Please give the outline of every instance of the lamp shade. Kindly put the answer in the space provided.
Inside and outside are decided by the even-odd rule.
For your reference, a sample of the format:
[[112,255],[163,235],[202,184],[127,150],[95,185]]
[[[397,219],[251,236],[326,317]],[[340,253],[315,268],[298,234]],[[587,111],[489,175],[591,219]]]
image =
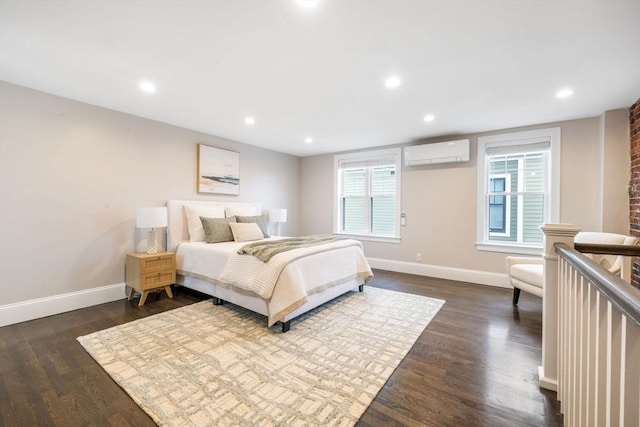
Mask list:
[[269,217],[270,221],[278,223],[283,223],[287,221],[287,209],[273,209],[269,210]]
[[137,228],[145,228],[166,227],[168,223],[167,220],[167,207],[145,207],[143,208],[138,208],[137,211],[136,224]]

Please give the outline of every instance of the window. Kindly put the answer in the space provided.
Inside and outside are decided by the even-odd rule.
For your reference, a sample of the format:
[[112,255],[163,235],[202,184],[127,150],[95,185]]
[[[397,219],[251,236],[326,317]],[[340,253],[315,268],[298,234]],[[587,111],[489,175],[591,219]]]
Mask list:
[[391,149],[340,155],[335,156],[336,197],[335,206],[335,232],[345,234],[378,238],[382,239],[399,239],[399,226],[398,222],[400,205],[400,149]]
[[491,174],[489,184],[489,193],[494,195],[489,195],[489,230],[491,234],[498,233],[508,234],[506,194],[506,182],[508,178],[508,175],[503,175],[499,176]]
[[531,131],[484,137],[478,139],[478,228],[477,245],[479,249],[505,252],[524,253],[539,253],[544,238],[539,227],[546,222],[559,222],[559,175],[560,153],[560,128]]

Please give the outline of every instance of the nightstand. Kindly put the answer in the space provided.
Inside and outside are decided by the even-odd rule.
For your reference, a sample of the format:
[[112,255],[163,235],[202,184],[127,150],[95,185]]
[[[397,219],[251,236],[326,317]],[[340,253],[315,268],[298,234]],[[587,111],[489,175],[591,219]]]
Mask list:
[[150,291],[156,291],[164,288],[169,298],[173,298],[173,296],[170,285],[175,283],[176,278],[175,261],[175,253],[171,252],[160,252],[155,254],[137,253],[128,254],[126,261],[126,284],[131,287],[128,298],[131,301],[136,290],[141,293],[139,306],[143,306]]

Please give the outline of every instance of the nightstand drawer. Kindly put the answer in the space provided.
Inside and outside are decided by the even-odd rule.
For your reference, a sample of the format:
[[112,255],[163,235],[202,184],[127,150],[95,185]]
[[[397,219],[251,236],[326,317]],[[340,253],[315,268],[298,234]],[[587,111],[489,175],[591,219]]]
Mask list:
[[145,258],[140,260],[140,271],[142,274],[153,271],[160,270],[174,269],[175,267],[174,262],[176,258],[172,255],[163,255],[149,258]]
[[171,269],[153,273],[146,273],[141,275],[140,280],[140,286],[142,290],[151,289],[168,285],[175,283],[176,276],[175,269]]

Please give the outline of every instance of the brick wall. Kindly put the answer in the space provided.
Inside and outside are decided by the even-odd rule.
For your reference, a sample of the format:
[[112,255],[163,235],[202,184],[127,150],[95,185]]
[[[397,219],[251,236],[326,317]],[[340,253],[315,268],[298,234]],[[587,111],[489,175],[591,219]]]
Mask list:
[[[630,234],[634,236],[640,237],[640,99],[630,107],[630,133],[631,175],[629,187],[630,213]],[[633,263],[632,283],[635,287],[640,288],[640,258],[636,258]]]

